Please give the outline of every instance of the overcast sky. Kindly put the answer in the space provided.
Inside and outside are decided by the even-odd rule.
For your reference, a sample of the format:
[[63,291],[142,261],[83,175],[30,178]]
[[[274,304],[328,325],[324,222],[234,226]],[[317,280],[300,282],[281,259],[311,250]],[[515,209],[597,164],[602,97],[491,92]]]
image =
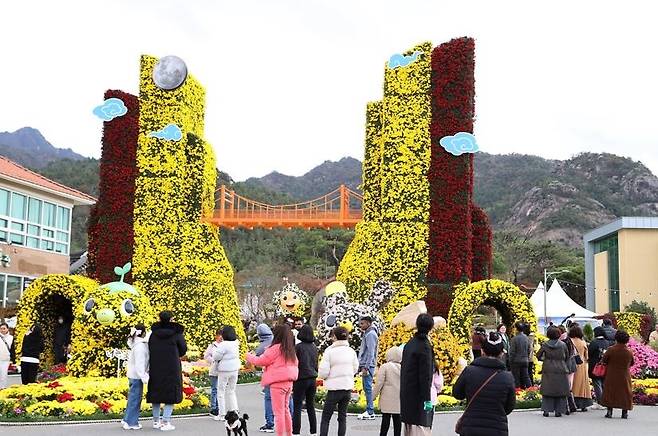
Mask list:
[[631,6],[641,2],[552,1],[539,8],[536,2],[451,1],[265,0],[191,0],[33,1],[2,1],[0,35],[0,131],[13,131],[24,126],[37,127],[54,146],[68,147],[86,156],[99,157],[102,122],[91,114],[94,107],[101,103],[104,90],[112,87],[138,93],[139,54],[179,55],[207,90],[206,137],[214,146],[219,168],[239,180],[276,171],[299,176],[323,161],[352,156],[362,160],[365,103],[381,97],[384,64],[390,56],[426,39],[437,45],[454,37],[467,35],[476,38],[476,134],[481,150],[493,153],[523,153],[563,159],[582,151],[611,152],[641,160],[658,174],[658,70],[656,10],[650,6]]

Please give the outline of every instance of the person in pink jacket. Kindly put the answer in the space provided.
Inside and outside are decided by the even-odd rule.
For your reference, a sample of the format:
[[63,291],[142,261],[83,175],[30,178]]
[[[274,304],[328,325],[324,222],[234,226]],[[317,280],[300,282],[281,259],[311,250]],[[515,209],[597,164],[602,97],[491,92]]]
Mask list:
[[433,405],[436,405],[438,396],[442,390],[444,386],[444,378],[440,370],[438,361],[435,361],[435,367],[432,380],[431,391],[431,400]]
[[246,360],[250,363],[264,368],[261,385],[270,387],[271,396],[275,419],[275,431],[278,436],[292,436],[292,419],[288,405],[291,398],[293,382],[298,378],[298,361],[296,356],[295,341],[290,328],[286,323],[275,327],[272,344],[262,355],[258,356],[250,353],[246,355]]

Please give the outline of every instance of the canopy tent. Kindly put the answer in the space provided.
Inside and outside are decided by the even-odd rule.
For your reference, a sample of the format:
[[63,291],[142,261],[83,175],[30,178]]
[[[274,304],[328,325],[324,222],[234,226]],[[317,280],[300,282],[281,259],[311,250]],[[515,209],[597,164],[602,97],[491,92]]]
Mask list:
[[[557,325],[564,319],[572,315],[572,313],[577,320],[592,319],[592,324],[599,325],[593,318],[597,314],[584,308],[570,298],[562,288],[557,279],[554,279],[545,297],[544,295],[544,285],[540,282],[537,288],[530,299],[537,317],[540,330],[545,329],[546,325],[552,323]],[[547,319],[545,324],[544,302],[546,298],[546,313]]]

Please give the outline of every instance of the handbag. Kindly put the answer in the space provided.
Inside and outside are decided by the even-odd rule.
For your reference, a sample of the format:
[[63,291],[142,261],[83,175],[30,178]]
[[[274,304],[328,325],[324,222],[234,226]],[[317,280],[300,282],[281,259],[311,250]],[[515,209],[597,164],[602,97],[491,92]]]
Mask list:
[[577,354],[574,356],[576,364],[579,365],[583,364],[583,360],[579,354]]
[[462,415],[458,420],[455,425],[455,433],[461,434],[462,426],[462,421],[466,413],[470,406],[474,401],[477,397],[481,390],[501,371],[496,371],[480,386],[471,398],[466,407]]
[[604,378],[606,374],[607,370],[607,365],[601,362],[597,363],[592,371],[592,375],[599,378]]

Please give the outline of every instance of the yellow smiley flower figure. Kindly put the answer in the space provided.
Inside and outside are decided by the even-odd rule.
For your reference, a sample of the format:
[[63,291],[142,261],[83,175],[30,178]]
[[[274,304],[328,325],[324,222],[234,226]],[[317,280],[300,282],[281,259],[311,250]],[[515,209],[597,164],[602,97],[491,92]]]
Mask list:
[[80,339],[72,342],[71,358],[67,366],[70,373],[75,376],[92,375],[115,376],[117,371],[117,360],[110,356],[113,350],[122,350],[127,348],[126,341],[130,328],[138,324],[143,324],[148,327],[156,320],[155,311],[148,299],[133,286],[123,281],[124,276],[130,271],[132,264],[128,263],[122,267],[115,268],[115,273],[120,276],[120,280],[102,285],[84,294],[81,301],[74,303],[73,311],[75,320],[73,326],[75,337]]

